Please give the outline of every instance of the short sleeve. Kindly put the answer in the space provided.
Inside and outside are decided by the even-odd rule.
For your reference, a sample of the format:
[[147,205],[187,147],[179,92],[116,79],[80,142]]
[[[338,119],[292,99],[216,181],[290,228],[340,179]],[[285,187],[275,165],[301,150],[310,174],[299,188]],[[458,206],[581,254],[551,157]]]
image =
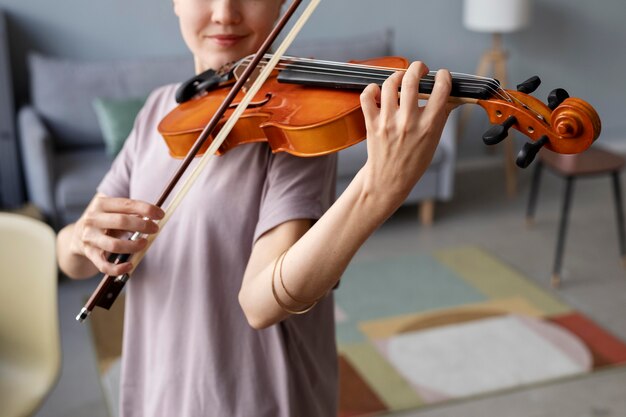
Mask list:
[[146,128],[146,121],[150,113],[156,105],[155,100],[158,90],[157,90],[148,97],[145,104],[139,112],[135,120],[131,131],[122,148],[114,160],[110,169],[104,177],[97,188],[97,191],[111,197],[119,197],[128,198],[130,195],[130,183],[134,159],[137,153],[138,145],[138,141],[142,136],[143,132]]
[[110,169],[104,177],[97,188],[97,191],[111,197],[121,197],[128,198],[130,194],[130,182],[132,167],[133,154],[132,150],[136,137],[136,130],[134,127],[125,143],[123,147],[114,160]]
[[298,219],[319,219],[333,202],[335,197],[336,167],[337,161],[336,154],[318,157],[308,158],[297,157],[284,152],[270,155],[267,174],[262,193],[259,211],[259,218],[254,235],[254,242],[266,232],[286,221]]

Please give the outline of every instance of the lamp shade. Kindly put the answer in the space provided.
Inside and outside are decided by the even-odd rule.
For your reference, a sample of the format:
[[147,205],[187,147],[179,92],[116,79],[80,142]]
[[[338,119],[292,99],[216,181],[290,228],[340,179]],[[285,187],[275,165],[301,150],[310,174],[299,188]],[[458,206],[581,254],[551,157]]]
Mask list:
[[504,33],[513,32],[521,29],[528,25],[530,18],[531,0],[464,0],[464,24],[466,28],[473,31],[495,33]]

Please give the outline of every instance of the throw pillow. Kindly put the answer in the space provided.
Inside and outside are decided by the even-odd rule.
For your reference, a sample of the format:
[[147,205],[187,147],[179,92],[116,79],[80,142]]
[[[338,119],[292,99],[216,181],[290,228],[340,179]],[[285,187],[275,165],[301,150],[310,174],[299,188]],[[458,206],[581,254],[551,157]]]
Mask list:
[[93,106],[101,129],[105,144],[107,154],[114,158],[119,153],[126,139],[132,130],[136,116],[145,102],[146,98],[117,99],[103,98],[96,98],[93,102]]

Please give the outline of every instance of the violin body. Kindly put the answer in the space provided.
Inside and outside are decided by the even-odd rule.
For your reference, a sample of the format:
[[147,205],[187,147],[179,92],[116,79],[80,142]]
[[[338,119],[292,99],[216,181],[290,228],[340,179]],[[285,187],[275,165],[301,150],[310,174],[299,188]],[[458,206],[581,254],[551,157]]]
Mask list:
[[[284,151],[297,156],[317,156],[332,153],[353,145],[365,139],[366,135],[364,117],[360,107],[360,91],[348,89],[309,87],[297,84],[279,83],[277,74],[266,81],[262,89],[253,100],[253,105],[249,106],[219,149],[218,154],[222,154],[241,144],[260,142],[267,142],[274,152]],[[171,156],[178,158],[185,157],[201,132],[228,93],[228,89],[221,88],[199,96],[181,104],[162,120],[158,128],[168,146]],[[408,68],[407,59],[396,57],[385,57],[357,62],[366,65],[397,68]],[[231,108],[225,115],[216,129],[215,136],[233,111]],[[211,143],[211,137],[200,150],[199,154],[203,154]]]

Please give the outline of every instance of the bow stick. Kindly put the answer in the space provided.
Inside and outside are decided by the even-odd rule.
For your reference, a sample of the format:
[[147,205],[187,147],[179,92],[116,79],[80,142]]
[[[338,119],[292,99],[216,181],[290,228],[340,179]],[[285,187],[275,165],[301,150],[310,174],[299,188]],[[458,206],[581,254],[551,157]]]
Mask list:
[[[226,122],[199,162],[183,184],[166,209],[164,217],[159,222],[159,233],[148,236],[146,247],[140,252],[135,253],[130,259],[134,268],[128,273],[115,278],[107,275],[101,281],[99,285],[75,319],[82,323],[89,315],[96,305],[108,309],[113,303],[151,245],[195,182],[206,165],[222,144],[252,100],[261,88],[306,22],[319,4],[321,0],[312,0],[309,4],[271,58],[264,67],[231,116]],[[197,141],[164,191],[156,205],[161,206],[167,198],[203,144],[210,135],[221,118],[252,73],[301,2],[301,0],[295,0],[256,54],[251,65],[237,82],[212,119],[200,135]],[[126,262],[128,255],[115,255],[115,263]],[[134,233],[130,240],[135,240],[140,237],[141,233]]]

